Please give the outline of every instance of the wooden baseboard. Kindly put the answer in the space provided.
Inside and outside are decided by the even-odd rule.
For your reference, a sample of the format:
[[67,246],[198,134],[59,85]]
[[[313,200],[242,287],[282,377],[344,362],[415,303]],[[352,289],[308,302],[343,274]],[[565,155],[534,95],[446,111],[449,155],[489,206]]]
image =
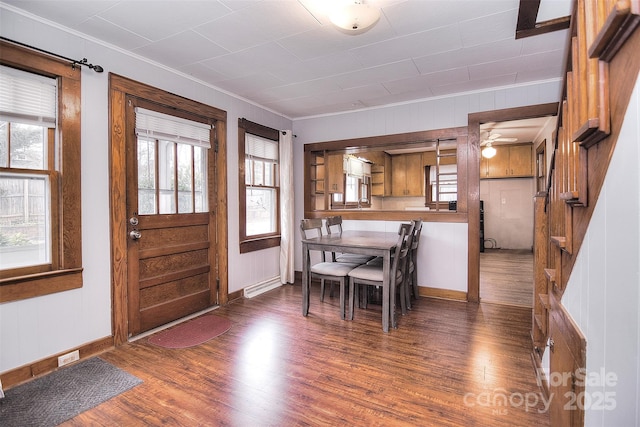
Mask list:
[[229,294],[228,293],[228,297],[227,301],[229,302],[231,302],[234,300],[239,299],[243,297],[243,291],[241,288],[241,290],[233,292]]
[[73,351],[78,350],[80,355],[80,360],[87,359],[101,353],[114,348],[114,339],[112,335],[104,338],[91,342],[82,345],[45,358],[36,362],[1,373],[0,378],[2,385],[5,390],[56,370],[58,367],[58,357]]
[[467,301],[467,292],[451,290],[435,288],[427,287],[419,286],[419,295],[422,297],[426,297],[443,299],[461,301]]

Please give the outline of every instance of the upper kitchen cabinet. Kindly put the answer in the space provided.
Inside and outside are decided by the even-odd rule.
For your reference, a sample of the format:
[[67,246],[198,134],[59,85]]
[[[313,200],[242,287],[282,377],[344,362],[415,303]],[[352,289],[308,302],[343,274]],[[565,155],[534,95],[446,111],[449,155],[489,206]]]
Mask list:
[[423,164],[422,153],[405,154],[395,155],[391,157],[391,192],[393,196],[422,196],[424,183],[424,168]]
[[387,196],[391,196],[391,156],[384,152],[380,151],[368,153],[361,153],[360,156],[367,159],[372,163],[371,168],[371,195],[384,197]]
[[[456,153],[456,149],[451,149],[447,150],[442,150],[439,157],[440,165],[455,165],[457,162]],[[437,160],[438,156],[435,150],[431,151],[423,152],[423,162],[424,166],[432,166],[436,165]]]
[[343,154],[331,154],[327,156],[326,166],[327,168],[327,185],[324,186],[329,193],[342,193],[344,192],[345,164],[345,159]]
[[495,146],[496,150],[496,155],[489,159],[482,157],[480,165],[480,178],[502,178],[529,177],[533,176],[533,167],[532,144],[517,144],[513,145],[501,145]]

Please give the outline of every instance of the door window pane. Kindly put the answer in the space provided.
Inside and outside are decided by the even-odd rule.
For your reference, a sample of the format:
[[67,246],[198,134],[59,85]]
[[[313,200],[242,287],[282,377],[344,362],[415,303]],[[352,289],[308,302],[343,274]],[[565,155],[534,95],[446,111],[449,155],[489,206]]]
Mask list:
[[208,209],[206,186],[207,182],[207,164],[206,160],[207,150],[201,147],[194,147],[194,192],[195,212],[206,212]]
[[192,145],[177,144],[177,148],[178,184],[177,188],[178,192],[178,213],[193,213],[193,191],[192,178],[193,180]]
[[138,214],[142,215],[147,214],[156,214],[156,158],[155,141],[144,138],[138,138],[137,145],[138,157],[137,155],[138,167]]
[[159,214],[172,214],[176,213],[176,197],[174,192],[175,188],[175,144],[171,142],[159,140],[158,147],[159,156],[158,160],[159,170]]

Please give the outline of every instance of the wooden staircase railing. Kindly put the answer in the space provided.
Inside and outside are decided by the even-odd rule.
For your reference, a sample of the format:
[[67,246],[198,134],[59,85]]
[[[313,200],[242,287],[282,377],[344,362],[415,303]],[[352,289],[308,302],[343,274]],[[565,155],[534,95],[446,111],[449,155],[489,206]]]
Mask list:
[[[546,192],[539,193],[535,198],[534,281],[534,298],[532,320],[533,361],[540,372],[544,355],[551,342],[563,342],[564,346],[551,346],[549,357],[551,369],[560,367],[585,368],[586,342],[562,305],[562,299],[595,204],[601,189],[633,86],[636,82],[640,65],[640,31],[635,31],[640,23],[640,0],[575,0],[571,19],[570,38],[562,98],[559,109],[554,152],[551,159]],[[558,394],[547,385],[546,393],[556,393],[550,410],[552,425],[579,426],[583,424],[584,414],[580,408],[568,411],[562,409],[569,398]]]

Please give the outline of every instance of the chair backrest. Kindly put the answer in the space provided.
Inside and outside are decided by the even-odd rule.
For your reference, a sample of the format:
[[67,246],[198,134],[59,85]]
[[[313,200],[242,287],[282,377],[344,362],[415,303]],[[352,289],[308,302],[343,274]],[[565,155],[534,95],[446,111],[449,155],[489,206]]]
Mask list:
[[327,234],[332,234],[332,230],[333,231],[337,232],[337,234],[341,234],[342,232],[342,217],[339,215],[335,216],[333,216],[325,218],[325,223]]
[[[300,227],[303,238],[313,238],[322,236],[322,219],[318,218],[311,218],[309,219],[302,219],[300,223]],[[326,262],[326,256],[324,251],[322,251],[322,262]]]
[[412,251],[416,251],[418,247],[422,228],[423,223],[421,219],[417,219],[416,221],[415,219],[415,224],[412,243]]
[[416,222],[412,220],[410,223],[402,224],[399,228],[399,237],[393,259],[392,271],[392,277],[394,281],[396,276],[395,271],[402,271],[403,275],[406,275],[407,268],[407,261],[408,257],[411,252],[415,226]]
[[414,225],[412,221],[411,223],[403,223],[400,225],[398,233],[400,234],[400,232],[404,229],[406,234],[409,234],[411,230],[412,225]]
[[302,219],[300,224],[300,228],[302,233],[303,238],[311,238],[318,237],[322,236],[322,219],[318,218],[312,218],[310,219]]

